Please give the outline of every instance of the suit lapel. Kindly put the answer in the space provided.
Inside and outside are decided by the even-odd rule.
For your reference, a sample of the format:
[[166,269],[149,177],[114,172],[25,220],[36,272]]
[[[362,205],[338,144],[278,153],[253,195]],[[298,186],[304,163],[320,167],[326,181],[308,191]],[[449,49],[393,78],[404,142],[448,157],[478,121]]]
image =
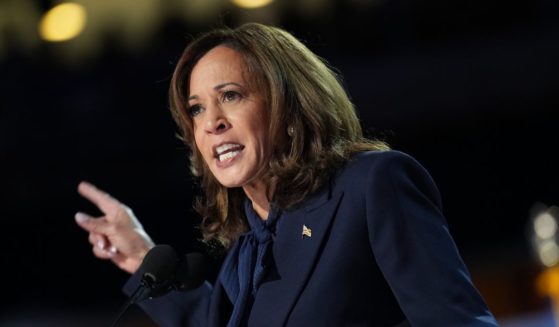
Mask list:
[[[268,326],[283,326],[312,273],[320,254],[322,246],[344,193],[331,195],[328,189],[310,198],[302,208],[284,212],[283,217],[279,220],[277,228],[277,236],[274,244],[273,255],[277,272],[270,283],[263,283],[259,289],[253,312],[260,317],[252,317],[259,321],[269,320]],[[270,321],[270,317],[275,317],[274,321]]]

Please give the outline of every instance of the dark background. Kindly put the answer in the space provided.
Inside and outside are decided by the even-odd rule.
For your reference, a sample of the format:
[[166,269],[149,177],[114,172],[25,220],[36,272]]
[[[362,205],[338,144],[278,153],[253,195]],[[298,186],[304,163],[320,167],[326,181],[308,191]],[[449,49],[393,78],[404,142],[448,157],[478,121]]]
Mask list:
[[[85,233],[74,224],[75,211],[95,213],[95,209],[75,193],[80,180],[89,180],[133,208],[154,240],[187,251],[193,247],[196,236],[191,227],[197,220],[190,208],[194,186],[189,176],[186,149],[175,137],[176,129],[167,108],[167,90],[173,67],[190,37],[219,25],[236,26],[249,20],[275,24],[293,33],[338,70],[369,134],[387,140],[393,148],[412,154],[430,171],[441,191],[450,228],[480,290],[500,320],[546,309],[546,301],[536,294],[534,281],[541,269],[533,258],[527,237],[531,207],[537,202],[557,206],[559,178],[558,132],[557,125],[559,98],[559,6],[555,0],[518,1],[490,0],[451,1],[435,0],[384,0],[278,1],[265,8],[253,10],[240,9],[225,1],[213,1],[217,7],[206,16],[190,19],[162,8],[179,0],[157,5],[159,12],[150,12],[160,20],[139,45],[130,46],[122,29],[135,3],[114,14],[118,21],[96,34],[97,50],[79,52],[80,37],[60,43],[43,42],[36,36],[22,37],[22,31],[35,36],[38,19],[55,1],[2,1],[0,7],[0,248],[1,271],[0,324],[12,326],[86,325],[109,320],[125,298],[119,291],[127,276],[109,263],[94,259]],[[95,23],[96,15],[89,15],[88,22]],[[83,0],[85,8],[95,2]]]

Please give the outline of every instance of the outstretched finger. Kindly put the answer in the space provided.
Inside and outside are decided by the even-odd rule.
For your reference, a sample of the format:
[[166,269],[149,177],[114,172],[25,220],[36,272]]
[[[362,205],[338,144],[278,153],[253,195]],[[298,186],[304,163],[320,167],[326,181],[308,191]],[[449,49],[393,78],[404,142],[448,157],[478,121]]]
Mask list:
[[120,204],[120,202],[112,197],[107,193],[99,189],[93,185],[87,182],[83,181],[78,185],[78,192],[84,197],[96,205],[100,210],[106,214],[111,212],[115,210]]
[[94,218],[82,212],[78,212],[75,216],[75,220],[78,225],[85,230],[91,233],[102,234],[107,234],[110,227],[105,218]]

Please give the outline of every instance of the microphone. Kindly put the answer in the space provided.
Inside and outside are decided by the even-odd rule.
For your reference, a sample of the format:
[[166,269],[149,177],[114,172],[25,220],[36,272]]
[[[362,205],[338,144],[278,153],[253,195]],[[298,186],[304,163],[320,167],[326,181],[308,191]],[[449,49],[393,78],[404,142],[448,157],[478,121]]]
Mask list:
[[168,245],[162,244],[154,247],[147,253],[137,271],[141,276],[140,284],[129,299],[121,309],[117,317],[111,325],[113,327],[117,324],[130,305],[137,303],[146,299],[161,296],[166,294],[172,290],[183,291],[191,290],[198,287],[203,283],[205,275],[205,264],[203,255],[199,253],[189,253],[180,258],[172,247]]
[[170,245],[161,244],[154,247],[147,253],[138,270],[141,277],[140,284],[130,299],[131,304],[136,303],[150,297],[162,296],[171,290],[173,285],[176,270],[179,263],[179,259],[175,250]]
[[205,281],[206,275],[206,265],[204,256],[200,253],[187,253],[178,263],[175,272],[173,289],[180,291],[188,291],[197,288]]

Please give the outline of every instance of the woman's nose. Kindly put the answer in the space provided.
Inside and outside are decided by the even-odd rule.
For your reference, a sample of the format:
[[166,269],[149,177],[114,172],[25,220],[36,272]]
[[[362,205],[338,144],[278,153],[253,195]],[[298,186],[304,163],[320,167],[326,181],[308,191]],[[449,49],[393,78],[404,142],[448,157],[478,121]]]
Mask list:
[[219,108],[216,107],[212,108],[206,108],[207,112],[206,119],[204,125],[206,132],[214,134],[220,134],[224,132],[230,128],[230,124]]

